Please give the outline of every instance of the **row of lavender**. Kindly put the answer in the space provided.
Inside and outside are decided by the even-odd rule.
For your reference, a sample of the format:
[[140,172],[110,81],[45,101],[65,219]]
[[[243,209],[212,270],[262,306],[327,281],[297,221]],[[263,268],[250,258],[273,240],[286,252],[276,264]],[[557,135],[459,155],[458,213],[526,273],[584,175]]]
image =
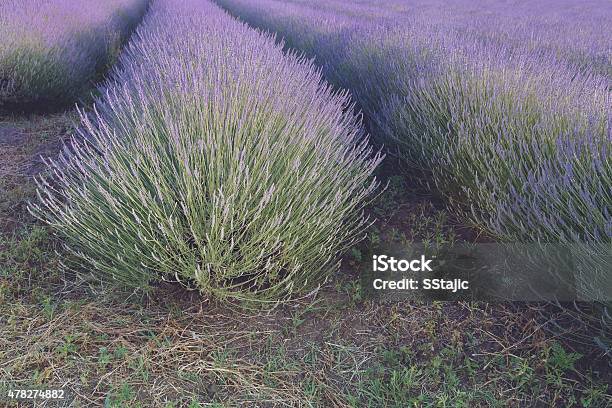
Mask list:
[[[252,25],[277,32],[291,46],[314,56],[331,82],[352,92],[374,137],[412,168],[428,174],[463,219],[506,241],[586,242],[609,254],[612,234],[611,86],[612,38],[599,28],[612,24],[612,10],[608,2],[594,1],[583,4],[576,10],[576,2],[566,1],[535,7],[523,2],[512,2],[519,13],[494,2],[412,2],[408,5],[394,0],[349,2],[338,1],[217,0],[220,5]],[[587,298],[606,299],[612,292],[610,265],[600,263],[596,281],[582,282],[582,292]],[[525,19],[539,24],[529,29],[518,23],[528,10],[540,12]]]
[[368,222],[361,211],[379,184],[371,175],[383,157],[373,152],[345,92],[334,92],[312,63],[293,53],[285,54],[273,37],[251,29],[211,3],[201,0],[155,0],[122,54],[91,115],[82,113],[82,127],[57,161],[49,161],[49,176],[38,179],[39,202],[30,206],[33,214],[52,225],[66,244],[68,269],[95,271],[94,279],[145,289],[164,278],[195,285],[206,295],[239,300],[274,301],[319,285],[337,267],[338,253],[361,238]]
[[91,88],[116,57],[120,46],[144,14],[148,0],[73,1],[37,0],[3,0],[0,4],[0,97],[0,109],[11,110],[25,106],[46,109],[59,105],[73,102]]
[[361,26],[365,20],[385,25],[399,25],[403,28],[426,30],[423,34],[433,34],[438,37],[442,34],[463,38],[468,37],[485,43],[490,46],[517,49],[559,64],[569,66],[580,71],[589,71],[598,75],[612,77],[612,36],[604,28],[612,24],[612,8],[606,0],[540,0],[536,2],[522,0],[509,2],[497,0],[459,1],[439,0],[364,0],[348,2],[344,0],[315,1],[309,0],[289,0],[284,2],[286,8],[301,8],[300,13],[315,14],[324,21],[333,20],[343,26],[358,19]]

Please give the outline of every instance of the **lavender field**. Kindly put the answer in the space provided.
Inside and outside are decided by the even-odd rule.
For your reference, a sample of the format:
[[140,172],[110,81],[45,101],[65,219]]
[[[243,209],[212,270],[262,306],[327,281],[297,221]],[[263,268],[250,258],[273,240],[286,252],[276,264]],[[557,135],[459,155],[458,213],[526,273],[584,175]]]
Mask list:
[[[0,407],[56,402],[20,397],[17,389],[64,390],[63,406],[145,407],[612,407],[612,29],[612,3],[605,0],[114,0],[110,1],[0,0]],[[383,298],[372,296],[367,272],[376,256],[401,248],[422,248],[435,257],[454,247],[516,244],[544,253],[548,245],[559,246],[571,260],[571,299],[535,294],[494,299],[412,296]],[[526,283],[565,284],[557,265],[543,255],[513,277],[536,273]]]
[[364,114],[371,134],[412,169],[426,172],[455,205],[464,219],[503,239],[514,240],[609,241],[612,231],[612,219],[609,206],[612,201],[611,124],[612,37],[599,29],[612,23],[612,10],[607,2],[588,2],[578,7],[575,2],[541,2],[534,9],[525,1],[508,8],[491,6],[497,2],[448,2],[417,2],[402,6],[401,2],[366,2],[357,14],[351,2],[300,2],[221,0],[222,4],[238,16],[258,27],[272,30],[287,40],[289,45],[317,58],[331,82],[351,91]]
[[[352,2],[219,0],[226,9],[255,26],[277,32],[291,47],[302,50],[321,64],[325,76],[337,86],[350,90],[365,117],[365,124],[376,142],[405,165],[407,178],[420,173],[440,191],[452,212],[463,222],[502,242],[535,242],[580,244],[585,257],[594,260],[587,275],[577,275],[581,295],[588,299],[608,300],[611,290],[612,216],[612,35],[601,28],[612,24],[612,9],[608,2],[529,2],[513,2],[511,6],[498,2],[360,2],[357,13]],[[612,323],[604,306],[603,319],[608,326]]]
[[15,110],[23,108],[43,110],[52,110],[74,102],[94,86],[116,57],[120,46],[141,18],[147,6],[147,0],[114,0],[102,2],[86,1],[77,2],[50,0],[3,0],[0,4],[0,97],[0,110]]

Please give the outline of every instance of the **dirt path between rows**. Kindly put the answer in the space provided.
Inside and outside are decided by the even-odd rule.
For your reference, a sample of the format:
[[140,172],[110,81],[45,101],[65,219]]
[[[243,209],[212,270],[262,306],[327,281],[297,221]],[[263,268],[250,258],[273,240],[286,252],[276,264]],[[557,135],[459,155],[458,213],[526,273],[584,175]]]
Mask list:
[[31,220],[27,212],[27,202],[35,196],[35,188],[34,177],[45,169],[44,158],[56,157],[60,151],[62,143],[69,137],[75,116],[73,112],[49,115],[34,115],[26,117],[10,118],[0,118],[0,233],[8,235]]

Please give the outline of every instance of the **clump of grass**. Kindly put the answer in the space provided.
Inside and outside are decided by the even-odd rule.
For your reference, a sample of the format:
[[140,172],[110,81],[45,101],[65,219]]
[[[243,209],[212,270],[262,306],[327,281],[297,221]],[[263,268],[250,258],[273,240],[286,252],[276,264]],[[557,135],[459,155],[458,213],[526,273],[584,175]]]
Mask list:
[[48,161],[51,176],[38,179],[39,202],[31,205],[32,213],[52,226],[63,239],[70,258],[64,266],[93,274],[96,279],[132,288],[148,288],[152,282],[169,279],[195,284],[204,294],[240,300],[275,301],[317,286],[338,267],[338,254],[360,238],[368,222],[361,212],[379,183],[370,176],[383,157],[373,153],[345,92],[334,92],[311,62],[295,54],[285,54],[273,38],[238,22],[212,4],[191,0],[159,0],[154,4],[120,61],[93,114],[82,114],[82,128],[57,161]]

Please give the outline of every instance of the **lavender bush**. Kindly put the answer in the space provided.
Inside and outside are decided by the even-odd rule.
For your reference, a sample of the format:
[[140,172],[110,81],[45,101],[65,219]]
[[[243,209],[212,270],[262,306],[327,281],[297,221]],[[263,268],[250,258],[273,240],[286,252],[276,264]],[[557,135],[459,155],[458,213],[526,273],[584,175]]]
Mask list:
[[74,101],[90,88],[116,57],[120,45],[140,19],[144,12],[149,0],[113,0],[101,2],[92,1],[20,0],[3,0],[0,4],[0,96],[0,109],[14,109],[25,105],[44,109]]
[[274,301],[320,284],[337,267],[337,254],[361,238],[368,221],[361,212],[379,183],[370,176],[383,157],[373,153],[345,92],[334,92],[311,62],[294,53],[285,54],[272,36],[258,32],[239,22],[211,3],[199,0],[156,0],[119,60],[108,85],[102,89],[93,114],[82,114],[82,128],[57,161],[49,161],[50,176],[39,179],[39,202],[30,206],[33,213],[53,226],[65,240],[67,252],[73,256],[67,268],[89,268],[96,278],[143,289],[163,278],[195,283],[204,294],[241,300]]

